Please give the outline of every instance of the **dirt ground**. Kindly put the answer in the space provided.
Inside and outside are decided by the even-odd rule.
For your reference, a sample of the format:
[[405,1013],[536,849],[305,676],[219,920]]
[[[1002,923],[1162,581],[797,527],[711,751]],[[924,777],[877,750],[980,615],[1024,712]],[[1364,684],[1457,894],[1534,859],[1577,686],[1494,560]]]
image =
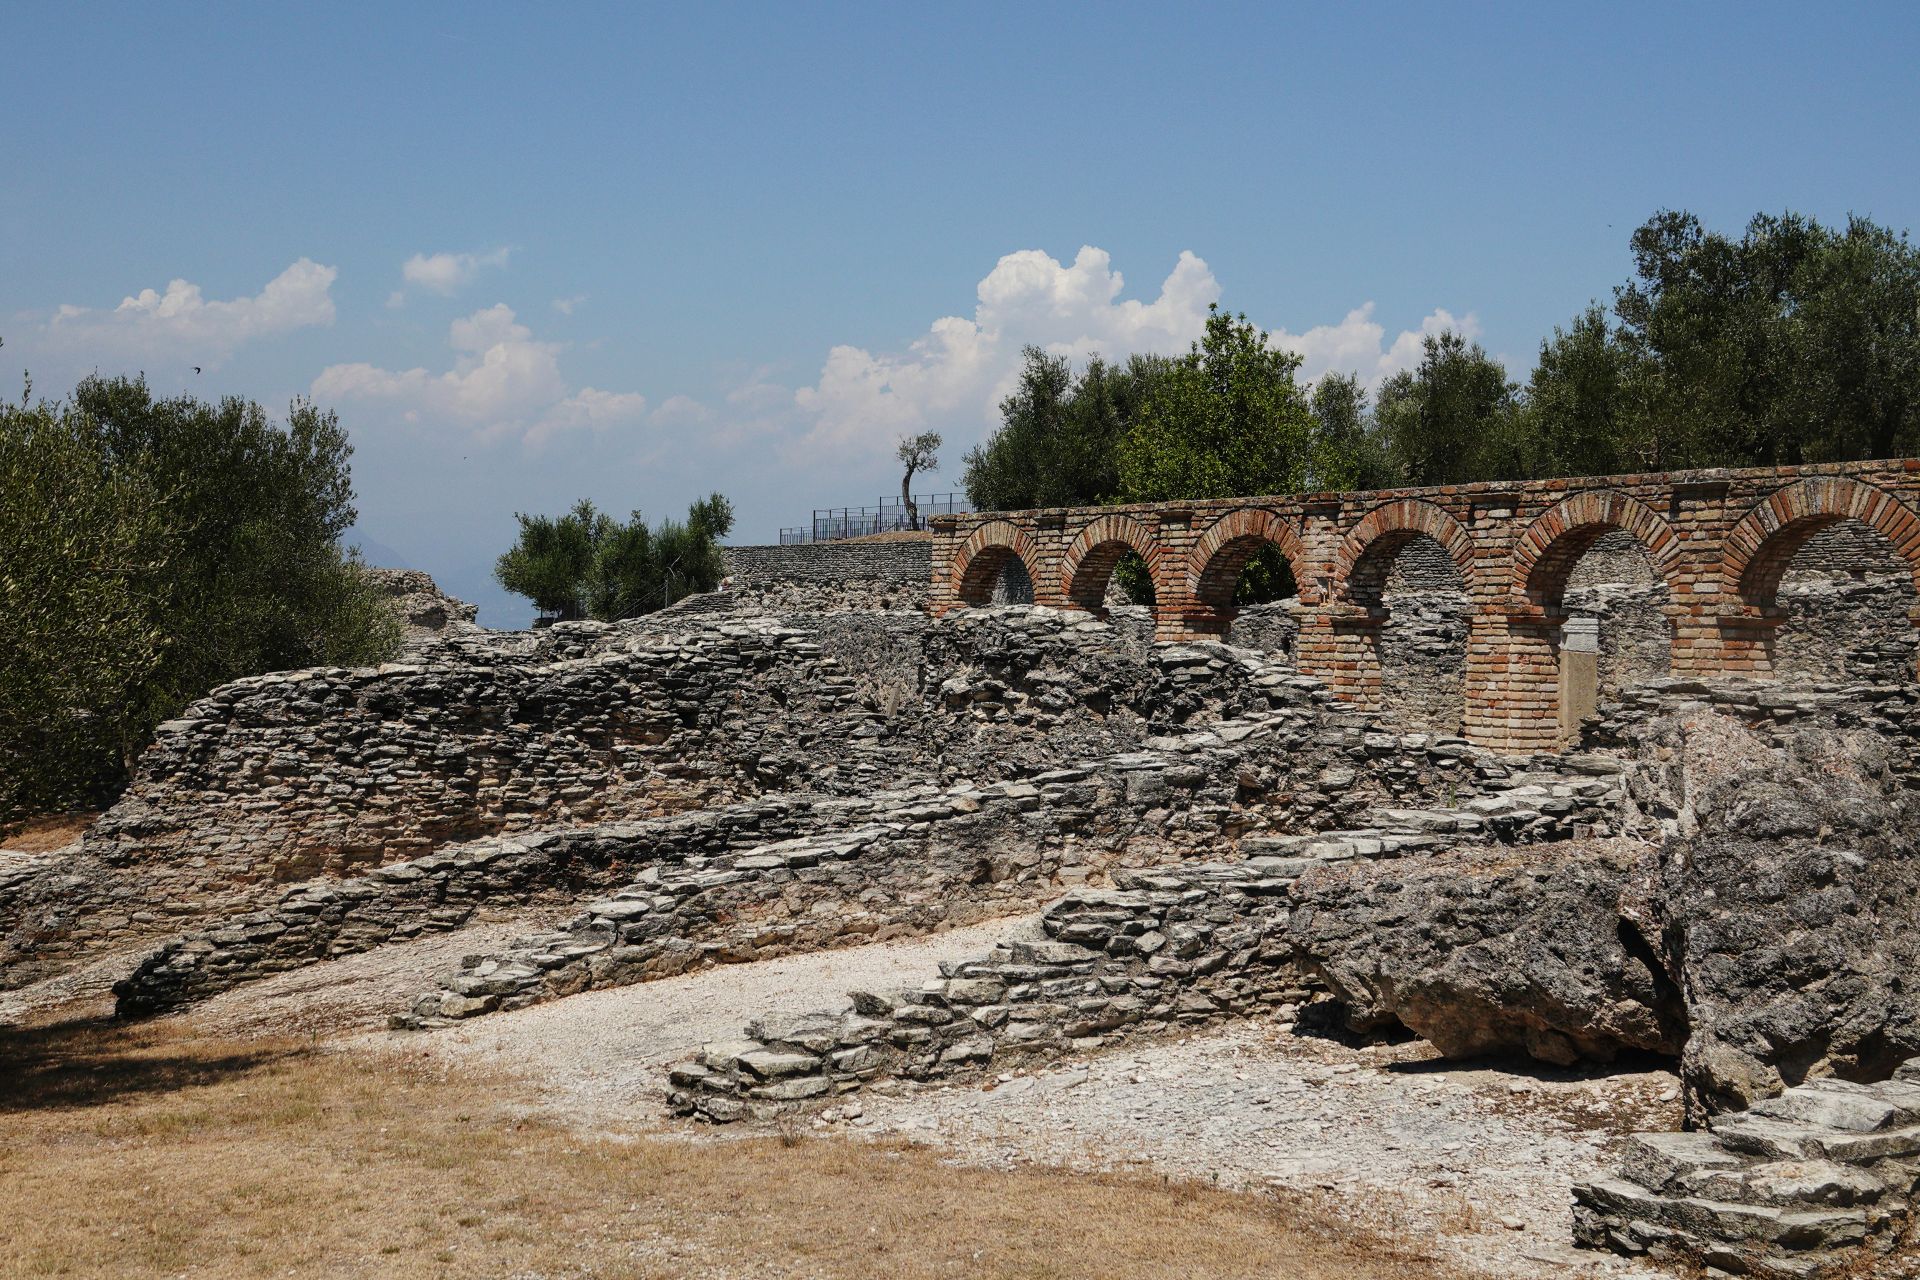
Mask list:
[[900,1141],[854,1142],[789,1133],[693,1143],[670,1131],[591,1136],[552,1113],[530,1115],[517,1076],[336,1049],[310,1040],[206,1038],[177,1023],[127,1030],[83,1022],[0,1034],[0,1277],[401,1277],[630,1278],[893,1277],[1296,1277],[1300,1280],[1466,1280],[1417,1244],[1358,1233],[1308,1200],[1242,1195],[1160,1178],[965,1167]]
[[[1130,1046],[955,1086],[880,1085],[808,1124],[810,1132],[862,1140],[905,1140],[965,1165],[1000,1170],[1039,1168],[1134,1174],[1243,1192],[1296,1195],[1383,1239],[1414,1240],[1451,1264],[1493,1275],[1616,1276],[1641,1270],[1617,1258],[1572,1249],[1570,1186],[1576,1176],[1605,1167],[1608,1149],[1626,1132],[1679,1125],[1678,1078],[1662,1066],[1562,1071],[1515,1064],[1441,1063],[1424,1042],[1354,1046],[1272,1022],[1244,1024]],[[664,1068],[711,1040],[736,1038],[748,1016],[846,1007],[845,990],[910,985],[937,974],[937,963],[979,953],[997,939],[1038,929],[1029,916],[939,936],[774,960],[578,996],[423,1036],[372,1035],[354,1043],[368,1053],[416,1050],[442,1064],[510,1068],[535,1088],[545,1113],[604,1133],[641,1123],[700,1136],[755,1131],[688,1129],[664,1113]]]
[[[760,1014],[840,1007],[846,990],[910,985],[1037,923],[1026,916],[929,937],[758,962],[579,996],[430,1033],[389,1033],[383,1020],[446,969],[546,921],[499,920],[266,979],[209,1001],[188,1014],[128,1029],[101,1022],[100,985],[40,991],[40,1007],[64,995],[64,1022],[0,1030],[0,1109],[0,1275],[926,1277],[1230,1276],[1459,1278],[1630,1275],[1629,1263],[1567,1249],[1567,1187],[1623,1131],[1673,1122],[1677,1103],[1668,1072],[1546,1073],[1435,1063],[1423,1045],[1351,1046],[1274,1023],[1247,1024],[1045,1064],[960,1086],[871,1089],[819,1119],[719,1129],[677,1121],[663,1111],[664,1067]],[[30,1006],[16,993],[0,1018]]]
[[51,853],[63,849],[77,841],[99,816],[93,812],[37,818],[26,821],[0,838],[0,851],[27,854]]

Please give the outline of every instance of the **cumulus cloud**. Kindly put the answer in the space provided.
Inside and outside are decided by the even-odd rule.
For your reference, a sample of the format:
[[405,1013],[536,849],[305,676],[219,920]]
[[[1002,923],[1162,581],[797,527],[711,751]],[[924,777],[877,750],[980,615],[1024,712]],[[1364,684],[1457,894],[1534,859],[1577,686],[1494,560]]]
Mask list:
[[1183,252],[1153,301],[1117,300],[1125,282],[1105,251],[1085,245],[1069,266],[1036,249],[1006,254],[977,287],[974,317],[943,316],[902,353],[876,353],[849,345],[832,347],[815,385],[797,390],[794,403],[811,420],[802,445],[812,451],[852,452],[947,417],[988,421],[1017,370],[1020,350],[1029,343],[1080,359],[1096,350],[1113,359],[1138,351],[1180,351],[1201,333],[1209,304],[1218,300],[1220,287],[1202,259]]
[[[446,296],[451,296],[470,283],[486,268],[505,267],[511,251],[507,246],[482,254],[441,252],[432,254],[415,253],[402,266],[403,284]],[[405,301],[404,291],[397,291],[389,297],[388,306],[398,306]]]
[[560,344],[539,341],[507,305],[498,304],[451,322],[448,342],[455,354],[452,368],[436,374],[420,367],[396,372],[367,363],[337,364],[324,369],[311,386],[315,397],[326,401],[353,400],[388,405],[409,423],[448,423],[488,437],[515,434],[537,447],[559,433],[634,424],[643,420],[648,399],[637,392],[611,392],[591,387],[571,388],[559,368]]
[[[877,353],[847,344],[830,349],[816,382],[792,393],[803,424],[799,447],[810,456],[863,455],[904,432],[936,427],[977,427],[982,434],[997,420],[997,407],[1017,379],[1022,347],[1033,345],[1080,362],[1095,352],[1114,360],[1139,352],[1183,353],[1203,332],[1209,306],[1220,300],[1221,286],[1203,259],[1184,251],[1151,300],[1121,298],[1126,283],[1104,250],[1084,245],[1069,265],[1035,249],[1006,254],[977,286],[973,316],[938,318],[902,351]],[[1316,326],[1298,334],[1276,330],[1271,341],[1303,355],[1302,379],[1312,380],[1329,371],[1358,372],[1371,388],[1396,370],[1418,363],[1422,334],[1449,327],[1475,330],[1470,316],[1464,323],[1437,309],[1415,329],[1389,337],[1368,302],[1334,324]],[[749,393],[764,397],[768,385],[757,381]]]
[[1302,355],[1301,379],[1312,382],[1328,372],[1357,374],[1370,391],[1394,373],[1416,367],[1423,354],[1423,338],[1450,330],[1472,339],[1481,332],[1476,316],[1470,313],[1461,319],[1444,309],[1437,309],[1422,319],[1419,328],[1400,332],[1388,343],[1385,327],[1373,319],[1374,304],[1370,301],[1348,313],[1339,324],[1316,326],[1296,335],[1281,329],[1270,334],[1275,345]]
[[173,279],[162,292],[147,287],[109,311],[63,304],[46,327],[47,340],[57,349],[98,356],[103,354],[149,360],[190,362],[210,369],[223,364],[242,344],[306,327],[332,325],[336,310],[330,292],[338,270],[302,257],[266,284],[257,295],[223,300],[206,300],[200,286],[183,279]]

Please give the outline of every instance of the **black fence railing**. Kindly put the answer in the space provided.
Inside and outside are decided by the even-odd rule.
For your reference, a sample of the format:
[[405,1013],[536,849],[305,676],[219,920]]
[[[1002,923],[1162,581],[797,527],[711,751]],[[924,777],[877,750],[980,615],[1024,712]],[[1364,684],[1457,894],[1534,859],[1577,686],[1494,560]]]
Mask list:
[[[814,509],[810,527],[781,528],[779,541],[784,545],[844,540],[912,529],[915,525],[907,506],[899,500],[882,499],[872,506]],[[918,512],[918,527],[924,529],[932,515],[969,513],[974,508],[961,493],[915,496]]]

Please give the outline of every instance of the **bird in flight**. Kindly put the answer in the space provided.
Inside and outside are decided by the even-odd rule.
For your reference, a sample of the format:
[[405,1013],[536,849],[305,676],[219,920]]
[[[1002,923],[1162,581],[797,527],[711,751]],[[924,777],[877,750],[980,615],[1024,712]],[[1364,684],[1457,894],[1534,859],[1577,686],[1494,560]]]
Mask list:
[[193,372],[198,376],[201,372],[201,366],[193,366]]

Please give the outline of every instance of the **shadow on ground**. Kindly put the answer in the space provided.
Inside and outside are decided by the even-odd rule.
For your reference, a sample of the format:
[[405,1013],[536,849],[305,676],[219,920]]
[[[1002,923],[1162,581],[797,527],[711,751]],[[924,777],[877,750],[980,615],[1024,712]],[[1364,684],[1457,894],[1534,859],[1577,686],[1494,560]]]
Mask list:
[[103,1018],[86,1018],[27,1028],[0,1026],[0,1114],[94,1106],[150,1095],[173,1093],[217,1083],[309,1052],[305,1046],[271,1043],[207,1053],[205,1042],[191,1043],[179,1033],[122,1024]]

